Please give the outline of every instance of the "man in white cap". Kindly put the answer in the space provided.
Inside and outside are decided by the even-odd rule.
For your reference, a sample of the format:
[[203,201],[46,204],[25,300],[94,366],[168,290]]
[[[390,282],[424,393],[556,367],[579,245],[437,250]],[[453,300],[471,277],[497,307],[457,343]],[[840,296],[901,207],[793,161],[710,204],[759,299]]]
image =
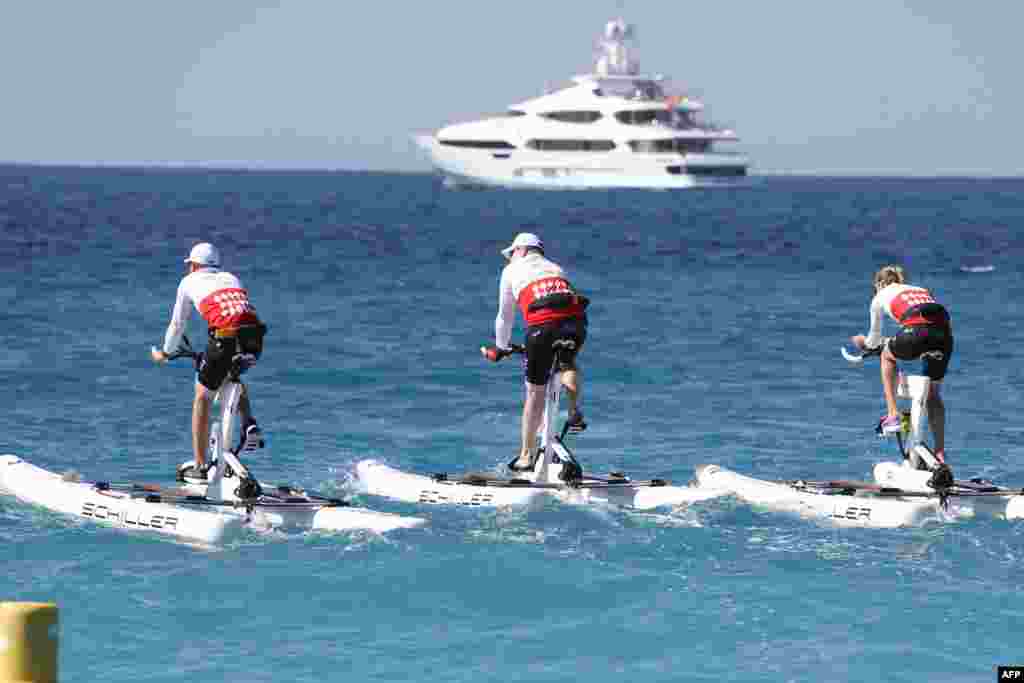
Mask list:
[[[206,460],[206,451],[209,438],[209,417],[212,398],[229,373],[233,356],[239,353],[251,354],[258,358],[261,354],[266,327],[260,321],[246,291],[236,276],[220,269],[220,254],[212,244],[203,242],[195,245],[185,260],[187,273],[179,285],[170,323],[167,329],[162,350],[153,350],[151,354],[154,362],[163,363],[180,346],[193,306],[208,325],[209,344],[198,364],[192,420],[192,440],[194,460],[183,463],[178,467],[178,479],[205,481],[209,464]],[[262,446],[262,435],[253,416],[247,393],[243,388],[239,402],[243,448],[253,450]]]
[[[499,307],[495,323],[496,345],[502,351],[508,351],[517,307],[521,310],[527,327],[525,343],[526,354],[525,369],[526,396],[522,413],[520,455],[509,466],[514,472],[530,469],[538,429],[543,415],[545,387],[557,356],[557,370],[562,373],[561,379],[569,398],[569,428],[577,433],[587,427],[579,407],[581,379],[576,363],[576,356],[585,342],[587,330],[586,298],[578,294],[567,278],[562,268],[544,256],[543,242],[533,233],[520,233],[502,253],[509,262],[502,271],[499,290]],[[565,343],[556,351],[553,344],[560,341]]]

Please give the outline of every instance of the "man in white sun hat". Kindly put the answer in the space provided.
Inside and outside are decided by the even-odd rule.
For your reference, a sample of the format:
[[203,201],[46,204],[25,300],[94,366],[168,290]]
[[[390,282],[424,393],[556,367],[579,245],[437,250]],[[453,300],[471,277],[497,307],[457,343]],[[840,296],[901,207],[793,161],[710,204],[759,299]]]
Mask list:
[[[151,356],[156,363],[163,363],[181,344],[193,306],[208,325],[208,345],[198,364],[192,420],[192,440],[194,460],[187,461],[178,467],[178,479],[205,481],[209,464],[205,458],[209,437],[209,418],[212,399],[228,374],[234,356],[242,352],[257,357],[261,356],[266,326],[262,324],[249,300],[248,294],[236,276],[220,269],[221,261],[219,252],[212,244],[204,242],[195,245],[185,260],[187,273],[179,285],[170,323],[167,329],[162,350],[153,350]],[[247,393],[244,389],[238,402],[244,450],[255,450],[263,445],[261,432],[253,416]]]
[[[575,359],[585,341],[587,332],[586,299],[575,290],[561,267],[545,257],[543,242],[533,233],[520,233],[502,253],[508,261],[501,274],[498,312],[495,323],[496,347],[502,351],[508,351],[517,307],[522,311],[527,329],[524,346],[526,350],[525,371],[526,396],[522,413],[520,455],[509,466],[514,472],[529,469],[536,440],[536,433],[543,415],[545,387],[557,353],[557,367],[569,398],[569,428],[578,432],[587,428],[580,408],[581,378]],[[572,342],[556,351],[553,346],[558,341]],[[495,360],[485,351],[484,356]]]

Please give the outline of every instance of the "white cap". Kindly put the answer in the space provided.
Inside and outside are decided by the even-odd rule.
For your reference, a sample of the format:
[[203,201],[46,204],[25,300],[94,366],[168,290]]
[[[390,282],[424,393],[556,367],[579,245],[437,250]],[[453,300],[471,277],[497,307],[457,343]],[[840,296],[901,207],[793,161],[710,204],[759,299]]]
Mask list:
[[511,245],[500,251],[507,259],[511,258],[512,253],[516,248],[525,247],[535,247],[543,250],[543,243],[535,234],[529,233],[519,233],[515,238]]
[[211,243],[197,243],[192,249],[188,257],[184,262],[187,263],[194,263],[205,266],[220,266],[220,257],[219,252]]

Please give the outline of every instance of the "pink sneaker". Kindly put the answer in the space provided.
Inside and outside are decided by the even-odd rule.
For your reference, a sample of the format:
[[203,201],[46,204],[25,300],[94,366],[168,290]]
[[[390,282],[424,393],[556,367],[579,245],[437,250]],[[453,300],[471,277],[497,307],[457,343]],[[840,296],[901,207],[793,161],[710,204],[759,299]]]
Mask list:
[[891,434],[900,433],[902,430],[901,420],[899,415],[888,415],[882,417],[879,424],[879,430],[884,434]]

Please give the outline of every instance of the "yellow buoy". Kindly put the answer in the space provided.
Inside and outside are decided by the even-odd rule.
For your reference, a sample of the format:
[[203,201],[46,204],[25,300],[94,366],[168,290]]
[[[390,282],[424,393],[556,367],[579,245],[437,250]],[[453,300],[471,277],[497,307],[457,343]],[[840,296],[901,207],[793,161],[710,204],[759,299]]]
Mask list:
[[21,683],[57,683],[58,644],[58,607],[52,603],[0,602],[0,681],[13,681]]

